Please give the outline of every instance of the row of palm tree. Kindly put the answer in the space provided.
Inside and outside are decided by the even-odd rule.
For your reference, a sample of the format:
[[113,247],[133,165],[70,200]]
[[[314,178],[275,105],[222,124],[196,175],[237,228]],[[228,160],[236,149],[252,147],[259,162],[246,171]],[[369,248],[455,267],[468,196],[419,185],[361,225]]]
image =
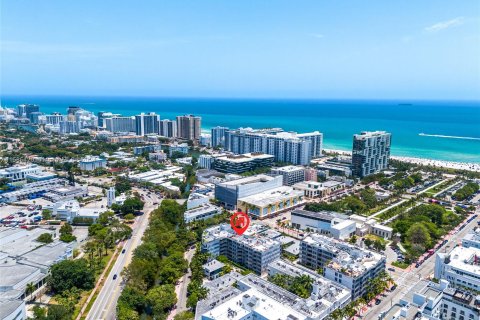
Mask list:
[[348,319],[353,317],[361,311],[364,306],[365,306],[373,299],[379,294],[389,287],[390,285],[394,283],[390,275],[383,270],[378,276],[370,280],[367,286],[367,290],[366,294],[351,302],[343,308],[339,308],[334,311],[330,314],[328,319],[333,320],[339,320],[347,318]]

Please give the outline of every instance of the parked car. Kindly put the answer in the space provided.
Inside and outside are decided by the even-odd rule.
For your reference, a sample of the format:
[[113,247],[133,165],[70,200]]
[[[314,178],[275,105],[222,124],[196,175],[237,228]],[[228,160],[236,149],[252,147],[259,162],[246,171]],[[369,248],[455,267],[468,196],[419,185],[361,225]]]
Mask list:
[[390,271],[395,272],[395,268],[390,267],[389,269],[388,267],[388,271]]
[[381,300],[380,299],[376,299],[375,304],[375,305],[379,305],[381,302]]

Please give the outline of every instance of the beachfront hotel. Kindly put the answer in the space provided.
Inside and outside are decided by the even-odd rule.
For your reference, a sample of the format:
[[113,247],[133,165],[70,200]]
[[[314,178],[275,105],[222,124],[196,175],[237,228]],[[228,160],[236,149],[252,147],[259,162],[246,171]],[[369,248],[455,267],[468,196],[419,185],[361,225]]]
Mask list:
[[352,164],[353,169],[352,172],[355,177],[361,178],[373,174],[378,173],[388,167],[390,156],[391,138],[391,134],[384,131],[379,131],[369,132],[365,131],[360,134],[355,134],[353,137]]
[[320,157],[322,154],[323,134],[317,131],[309,133],[299,134],[295,132],[284,132],[281,128],[255,130],[251,128],[242,128],[234,130],[230,130],[226,132],[226,150],[230,151],[237,154],[241,154],[255,152],[261,152],[275,156],[275,161],[280,162],[285,162],[302,165],[308,165],[312,158]]
[[152,112],[148,114],[142,113],[139,115],[135,115],[135,124],[136,134],[142,136],[150,134],[158,134],[159,132],[159,126],[160,116]]

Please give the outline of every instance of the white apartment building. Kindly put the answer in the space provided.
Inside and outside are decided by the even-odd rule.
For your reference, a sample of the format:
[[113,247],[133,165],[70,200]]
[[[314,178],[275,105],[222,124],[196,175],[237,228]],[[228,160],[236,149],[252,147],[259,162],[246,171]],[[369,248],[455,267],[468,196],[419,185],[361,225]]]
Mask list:
[[269,263],[279,258],[281,253],[281,245],[279,241],[271,239],[261,234],[262,232],[267,230],[265,226],[256,224],[251,224],[244,234],[239,236],[233,230],[229,224],[223,224],[212,227],[205,230],[202,239],[202,251],[210,253],[214,258],[220,255],[224,255],[231,260],[242,265],[247,268],[259,274],[265,271]]
[[311,234],[302,240],[300,248],[300,260],[302,264],[315,270],[323,267],[324,277],[340,284],[346,287],[352,291],[352,299],[362,296],[366,293],[370,280],[378,276],[381,272],[385,270],[386,258],[381,254],[341,241],[318,234]]
[[[234,320],[251,319],[302,320],[319,320],[326,319],[331,312],[348,304],[350,297],[348,290],[328,280],[318,278],[313,282],[311,295],[306,298],[302,298],[253,274],[243,276],[234,273],[230,273],[214,280],[215,285],[215,291],[197,305],[196,312],[198,320],[220,320],[229,319]],[[236,283],[236,287],[232,287],[231,283]]]
[[114,116],[116,117],[106,118],[104,120],[105,126],[106,130],[107,130],[113,133],[124,132],[135,132],[136,128],[136,126],[135,117],[131,116],[130,117],[126,117]]
[[195,221],[208,219],[217,215],[221,213],[223,211],[220,207],[213,205],[209,203],[207,203],[191,209],[185,211],[184,215],[184,219],[185,223],[190,223]]
[[464,247],[471,248],[469,247],[480,249],[480,227],[472,230],[462,239],[462,246]]
[[275,175],[282,175],[283,179],[283,185],[287,186],[291,186],[297,183],[305,181],[305,168],[302,166],[295,166],[291,165],[289,166],[279,167],[271,169],[271,173]]
[[13,166],[8,168],[2,169],[0,169],[0,178],[4,178],[9,180],[10,182],[14,182],[21,181],[26,179],[28,175],[34,175],[39,174],[43,171],[42,170],[38,165],[34,164],[28,164],[30,165],[18,166]]
[[103,158],[92,156],[88,156],[84,158],[79,162],[79,166],[82,171],[92,171],[98,168],[106,168],[107,164],[107,161]]
[[305,181],[294,184],[293,187],[296,190],[302,190],[307,198],[323,198],[328,196],[337,191],[343,190],[346,186],[345,182],[338,181],[334,180],[330,180],[323,182],[309,181]]
[[241,128],[239,129],[226,131],[225,135],[226,149],[236,154],[242,154],[256,152],[260,152],[273,155],[276,161],[285,162],[302,165],[308,165],[312,158],[320,157],[322,153],[323,134],[317,131],[309,133],[299,134],[295,132],[285,132],[280,128],[255,130],[251,128]]
[[457,288],[465,288],[480,291],[480,249],[472,247],[468,248],[462,247],[456,247],[449,253],[437,253],[435,263],[434,275],[436,279],[444,279],[450,282],[450,285]]

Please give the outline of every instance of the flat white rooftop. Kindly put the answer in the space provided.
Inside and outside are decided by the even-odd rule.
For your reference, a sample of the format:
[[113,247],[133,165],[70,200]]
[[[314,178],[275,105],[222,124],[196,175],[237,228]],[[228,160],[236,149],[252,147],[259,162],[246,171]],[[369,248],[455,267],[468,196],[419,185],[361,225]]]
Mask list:
[[238,199],[240,201],[248,203],[260,207],[264,207],[274,203],[289,199],[292,197],[299,197],[304,195],[304,192],[299,190],[295,190],[291,187],[287,186],[282,186],[276,188],[259,193],[249,196]]

